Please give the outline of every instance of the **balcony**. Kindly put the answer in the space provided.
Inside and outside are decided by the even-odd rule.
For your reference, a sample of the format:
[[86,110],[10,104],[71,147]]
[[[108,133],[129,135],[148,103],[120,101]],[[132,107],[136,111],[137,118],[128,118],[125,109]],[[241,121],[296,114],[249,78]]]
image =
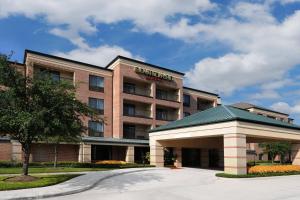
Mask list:
[[124,88],[123,91],[124,93],[136,95],[140,96],[151,97],[151,90],[149,89],[138,89],[136,88],[135,90],[127,89],[129,88]]
[[156,120],[169,121],[174,121],[178,119],[178,109],[170,108],[165,107],[157,106],[156,111]]
[[156,90],[156,99],[164,100],[168,101],[172,101],[179,102],[179,99],[178,90],[171,89],[161,88],[158,87]]
[[134,111],[133,113],[126,111],[124,111],[124,116],[135,117],[146,118],[150,118],[148,119],[152,118],[150,116],[151,112],[149,111]]
[[152,118],[151,113],[151,106],[150,104],[146,104],[138,102],[136,102],[125,100],[123,106],[123,115],[126,116],[132,117],[145,118],[151,119]]
[[124,124],[123,127],[123,138],[128,139],[137,139],[148,140],[149,138],[148,131],[150,130],[151,126],[142,125],[134,124]]
[[123,88],[123,92],[128,94],[139,95],[137,96],[151,97],[151,85],[143,82],[138,82],[138,81],[127,78],[124,78]]

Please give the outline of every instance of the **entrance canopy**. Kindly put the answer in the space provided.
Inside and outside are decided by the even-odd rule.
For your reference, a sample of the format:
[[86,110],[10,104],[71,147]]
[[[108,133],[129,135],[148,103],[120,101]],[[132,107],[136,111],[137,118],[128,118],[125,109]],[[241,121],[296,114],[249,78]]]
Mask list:
[[[151,130],[149,135],[150,139],[151,163],[157,166],[163,166],[163,147],[169,147],[184,148],[188,139],[189,145],[196,146],[200,146],[209,141],[208,138],[219,138],[217,143],[208,143],[205,145],[219,145],[219,148],[224,148],[224,168],[226,173],[239,174],[244,174],[247,172],[246,167],[246,143],[255,143],[273,141],[289,141],[293,143],[300,143],[300,126],[277,120],[236,108],[222,105],[189,116],[177,121],[172,122],[168,124]],[[294,163],[299,165],[300,157],[296,151],[294,158]],[[218,141],[222,138],[222,144]]]

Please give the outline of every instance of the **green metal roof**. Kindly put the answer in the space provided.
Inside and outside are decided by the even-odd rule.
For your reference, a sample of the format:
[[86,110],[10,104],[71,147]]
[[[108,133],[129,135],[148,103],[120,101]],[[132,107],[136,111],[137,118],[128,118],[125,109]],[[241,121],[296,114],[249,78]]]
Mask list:
[[82,139],[84,142],[88,142],[105,143],[122,144],[128,144],[145,145],[149,145],[149,140],[133,139],[114,138],[97,137],[84,136],[86,137],[82,137]]
[[202,125],[211,124],[230,121],[243,121],[274,126],[292,129],[300,130],[300,126],[277,120],[260,115],[230,106],[220,105],[221,106],[214,107],[194,114],[186,117],[180,120],[175,121],[159,127],[153,129],[148,132],[154,132],[173,129],[194,126]]

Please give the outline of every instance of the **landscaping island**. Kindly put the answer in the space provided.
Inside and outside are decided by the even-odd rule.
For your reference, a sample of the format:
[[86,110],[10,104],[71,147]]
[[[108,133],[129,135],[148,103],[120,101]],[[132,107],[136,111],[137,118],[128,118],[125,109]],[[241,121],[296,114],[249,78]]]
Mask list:
[[79,176],[79,174],[64,174],[62,175],[46,175],[42,176],[40,175],[32,176],[28,176],[28,178],[23,179],[22,176],[14,176],[16,177],[8,176],[1,176],[0,179],[0,191],[7,190],[12,190],[21,189],[32,188],[48,186],[57,184],[71,179],[75,177]]

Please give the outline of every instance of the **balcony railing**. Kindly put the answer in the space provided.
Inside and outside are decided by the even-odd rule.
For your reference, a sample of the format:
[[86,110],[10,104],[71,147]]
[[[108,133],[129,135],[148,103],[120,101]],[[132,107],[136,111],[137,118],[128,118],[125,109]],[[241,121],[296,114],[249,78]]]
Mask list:
[[151,97],[151,90],[149,89],[137,89],[137,88],[134,90],[129,89],[125,88],[123,90],[124,93],[138,95],[140,96]]
[[124,111],[123,115],[125,116],[134,117],[149,118],[149,119],[153,118],[151,116],[151,112],[149,111],[137,111],[137,110],[133,113],[132,113]]
[[169,121],[174,121],[178,119],[174,116],[166,116],[156,115],[156,120]]
[[176,95],[166,94],[162,95],[160,94],[156,94],[156,98],[161,100],[174,101],[178,102],[179,100],[178,101],[179,98],[178,97],[180,96]]

